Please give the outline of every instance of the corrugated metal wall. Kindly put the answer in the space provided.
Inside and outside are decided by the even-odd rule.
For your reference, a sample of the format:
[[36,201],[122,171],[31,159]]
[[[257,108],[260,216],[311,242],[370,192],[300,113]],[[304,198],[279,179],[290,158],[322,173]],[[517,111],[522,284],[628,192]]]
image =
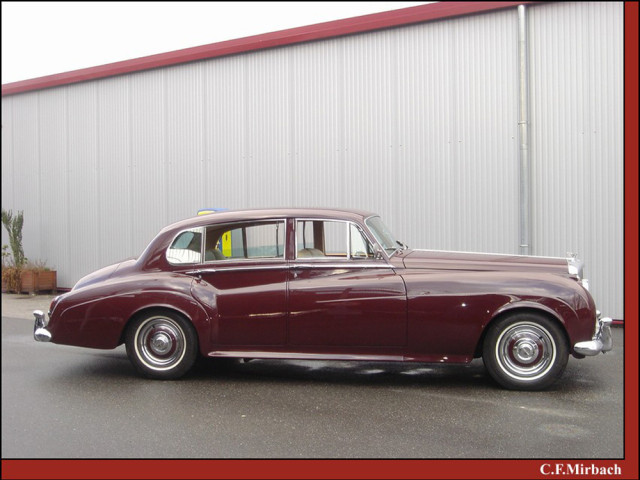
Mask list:
[[[507,10],[243,54],[11,96],[2,98],[2,207],[25,210],[24,240],[27,257],[44,259],[59,270],[59,285],[70,287],[81,276],[101,266],[138,254],[161,227],[205,207],[328,206],[363,208],[380,212],[399,237],[413,247],[518,253],[518,100],[517,11]],[[623,317],[622,280],[622,131],[622,3],[561,3],[530,6],[531,64],[531,123],[533,178],[533,254],[563,256],[569,249],[584,257],[600,309],[617,318]]]
[[618,318],[623,318],[624,257],[623,240],[624,211],[623,170],[624,125],[623,120],[623,12],[621,3],[596,2],[585,4],[558,3],[530,9],[531,63],[531,146],[533,185],[533,253],[540,255],[562,255],[567,251],[578,252],[586,261],[585,274],[590,280],[594,297],[601,310]]

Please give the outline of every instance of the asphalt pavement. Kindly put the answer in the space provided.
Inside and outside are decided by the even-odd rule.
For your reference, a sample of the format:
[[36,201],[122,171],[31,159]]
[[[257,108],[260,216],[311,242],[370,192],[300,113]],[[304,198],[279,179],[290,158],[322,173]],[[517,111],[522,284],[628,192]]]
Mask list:
[[52,296],[2,295],[2,458],[427,458],[618,459],[624,457],[624,328],[613,328],[614,351],[582,360],[570,358],[562,380],[544,392],[511,392],[498,387],[488,376],[480,359],[468,365],[439,365],[363,362],[286,361],[260,360],[226,366],[202,364],[179,381],[146,380],[136,375],[122,346],[114,350],[96,350],[34,342],[32,309],[47,310]]

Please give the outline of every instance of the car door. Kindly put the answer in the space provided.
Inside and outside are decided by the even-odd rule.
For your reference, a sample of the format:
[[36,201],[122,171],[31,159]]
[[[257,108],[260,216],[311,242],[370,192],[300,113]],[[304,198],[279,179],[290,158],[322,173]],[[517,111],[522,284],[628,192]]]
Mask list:
[[333,351],[355,347],[404,347],[407,343],[406,291],[403,280],[383,258],[376,258],[373,243],[359,226],[353,222],[315,219],[298,219],[295,223],[295,255],[290,264],[288,283],[289,299],[288,343],[293,346],[320,351],[326,348]]
[[203,262],[195,271],[196,285],[193,289],[194,294],[208,310],[212,320],[211,339],[212,348],[226,350],[249,347],[283,346],[286,341],[287,304],[286,299],[287,264],[285,258],[285,219],[252,221],[210,226],[204,229]]

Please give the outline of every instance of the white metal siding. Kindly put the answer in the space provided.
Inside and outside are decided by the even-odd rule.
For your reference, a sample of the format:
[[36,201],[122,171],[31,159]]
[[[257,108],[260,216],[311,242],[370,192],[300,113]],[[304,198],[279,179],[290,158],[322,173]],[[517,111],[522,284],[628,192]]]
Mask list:
[[[70,184],[72,178],[69,174],[68,98],[66,89],[62,88],[38,96],[40,103],[40,137],[38,141],[40,145],[40,164],[38,196],[40,200],[41,222],[38,230],[27,228],[33,220],[31,211],[25,211],[25,239],[39,241],[39,251],[25,250],[31,255],[36,255],[35,259],[43,260],[50,266],[65,268],[76,261],[75,251],[70,251],[70,212],[73,206],[70,202],[71,189]],[[22,208],[21,198],[14,203],[17,210]],[[84,246],[88,247],[90,243],[87,235],[82,235],[82,241],[88,241]]]
[[568,251],[576,252],[586,260],[585,274],[590,280],[595,300],[604,314],[623,318],[623,274],[624,268],[623,219],[623,8],[620,2],[560,3],[531,9],[530,27],[531,45],[531,139],[533,186],[533,254],[563,256]]
[[[25,210],[25,246],[27,257],[43,259],[58,269],[60,286],[69,287],[81,276],[101,266],[138,254],[161,227],[206,207],[322,206],[351,207],[379,211],[401,239],[413,247],[518,253],[518,110],[517,11],[506,10],[224,57],[2,98],[2,207]],[[563,256],[569,249],[585,258],[600,310],[619,319],[623,316],[622,283],[622,3],[564,3],[529,6],[531,45],[531,123],[533,179],[533,253]]]
[[[126,247],[128,255],[135,255],[142,250],[158,230],[158,225],[169,223],[168,208],[172,196],[169,192],[169,181],[165,167],[167,144],[165,133],[166,129],[165,75],[158,71],[149,71],[126,77],[128,81],[127,89],[129,101],[129,114],[128,118],[131,142],[130,148],[131,190],[131,210],[119,214],[120,230],[132,232],[132,244]],[[173,203],[178,202],[177,195],[173,193]]]
[[[11,191],[20,198],[20,209],[25,211],[25,218],[27,218],[27,212],[30,212],[29,221],[39,232],[41,219],[41,198],[39,194],[41,181],[40,168],[40,156],[41,146],[39,140],[39,99],[37,94],[13,99],[11,117],[11,143],[12,160],[11,165],[12,175],[10,179],[11,183]],[[39,251],[40,239],[38,235],[31,236],[23,234],[23,244],[26,257],[30,260],[39,260],[30,252]],[[3,160],[3,180],[4,178],[4,162]],[[3,245],[9,242],[3,240]],[[3,239],[5,231],[3,226]],[[3,197],[3,209],[5,205]]]

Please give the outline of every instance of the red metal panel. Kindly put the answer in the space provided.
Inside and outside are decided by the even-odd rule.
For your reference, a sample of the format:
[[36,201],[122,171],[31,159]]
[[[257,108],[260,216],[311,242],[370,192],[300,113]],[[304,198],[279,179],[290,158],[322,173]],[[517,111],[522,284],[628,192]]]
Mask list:
[[494,1],[496,2],[440,2],[316,24],[210,44],[93,67],[6,84],[2,86],[2,96],[53,87],[128,73],[240,53],[287,45],[412,24],[514,7],[520,4],[537,3],[541,2]]

